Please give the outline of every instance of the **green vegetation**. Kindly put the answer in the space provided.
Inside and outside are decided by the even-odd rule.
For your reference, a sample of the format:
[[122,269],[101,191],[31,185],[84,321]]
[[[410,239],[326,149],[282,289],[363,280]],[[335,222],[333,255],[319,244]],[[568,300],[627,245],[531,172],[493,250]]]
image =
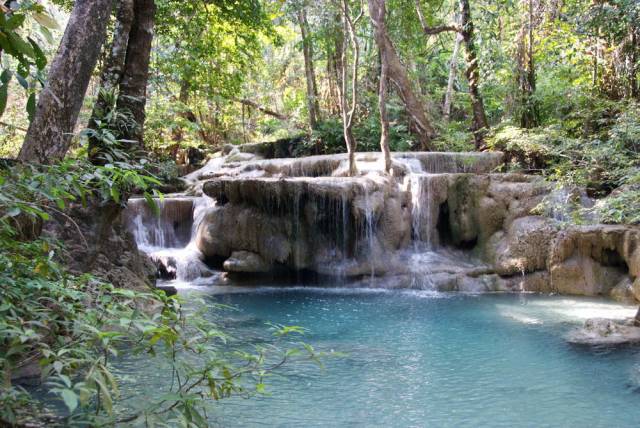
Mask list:
[[[90,272],[72,274],[64,262],[65,244],[42,233],[43,224],[63,220],[78,228],[70,213],[72,206],[123,208],[130,194],[142,194],[153,207],[164,189],[175,189],[177,176],[192,169],[189,149],[203,158],[229,145],[295,138],[294,156],[361,151],[439,150],[444,151],[501,150],[507,155],[506,169],[541,175],[563,187],[572,196],[559,205],[577,204],[582,196],[593,199],[593,205],[572,210],[572,221],[640,224],[640,6],[636,0],[568,1],[440,0],[243,0],[235,1],[121,0],[115,1],[24,0],[0,2],[0,300],[0,369],[3,374],[0,396],[0,424],[24,424],[37,414],[41,423],[107,425],[144,418],[146,424],[206,426],[202,402],[248,391],[262,392],[266,374],[294,355],[317,359],[315,352],[305,345],[286,346],[268,357],[265,349],[234,351],[223,329],[202,317],[195,305],[153,290],[118,289]],[[165,395],[134,414],[123,414],[110,364],[122,353],[142,353],[169,361],[177,381]],[[14,382],[26,369],[40,374],[46,389],[65,405],[32,411],[41,403]],[[282,337],[301,332],[295,328],[277,328]],[[195,366],[185,365],[184,354],[197,355]]]
[[[91,275],[71,275],[57,260],[65,248],[47,236],[33,239],[42,223],[52,216],[65,215],[63,211],[71,203],[86,203],[94,198],[119,203],[133,190],[154,192],[152,186],[161,183],[139,166],[121,163],[99,167],[71,161],[43,169],[16,167],[4,169],[0,175],[0,282],[3,286],[0,303],[0,366],[3,382],[0,392],[0,421],[6,424],[90,425],[101,426],[127,422],[143,421],[148,425],[178,425],[207,426],[203,410],[207,401],[218,400],[237,394],[252,394],[265,392],[265,377],[291,358],[320,358],[310,346],[289,341],[288,337],[302,333],[301,329],[293,327],[276,327],[273,332],[281,337],[284,345],[281,349],[237,346],[211,318],[211,306],[191,300],[188,305],[178,297],[167,297],[162,291],[118,289]],[[166,392],[148,400],[145,407],[132,411],[121,405],[117,380],[112,373],[112,362],[124,354],[139,354],[168,363],[176,380]],[[44,380],[43,393],[53,394],[65,406],[51,405],[35,399],[13,380],[32,373]],[[212,308],[221,312],[230,308]]]

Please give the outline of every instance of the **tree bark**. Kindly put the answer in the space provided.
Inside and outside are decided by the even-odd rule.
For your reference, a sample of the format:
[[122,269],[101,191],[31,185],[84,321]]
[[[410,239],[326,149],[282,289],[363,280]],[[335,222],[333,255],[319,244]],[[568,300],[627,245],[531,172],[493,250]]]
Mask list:
[[[388,62],[386,56],[381,53],[381,66],[379,88],[379,106],[381,126],[381,136],[380,145],[384,158],[384,165],[385,173],[390,174],[392,165],[391,156],[389,145],[389,121],[386,107],[388,88]],[[382,0],[383,6],[384,8],[384,0]]]
[[535,128],[538,124],[538,111],[534,96],[536,85],[535,65],[533,56],[534,52],[534,36],[533,31],[534,23],[533,0],[528,0],[528,24],[523,23],[518,36],[517,44],[518,48],[517,57],[518,79],[521,101],[520,125],[524,128]]
[[630,26],[629,45],[630,43],[629,50],[630,50],[629,57],[629,94],[631,98],[637,99],[639,94],[638,75],[638,29],[633,26]]
[[385,20],[385,14],[386,10],[384,0],[368,0],[369,11],[374,29],[374,37],[380,51],[386,58],[390,80],[396,85],[400,96],[411,119],[411,130],[418,140],[420,150],[432,150],[431,142],[435,135],[435,131],[428,119],[422,103],[414,92],[405,67],[400,60],[386,29]]
[[118,110],[130,112],[137,125],[125,131],[123,137],[126,140],[134,141],[136,146],[141,149],[143,145],[143,135],[144,131],[146,94],[149,71],[150,56],[154,31],[156,6],[154,0],[134,0],[134,18],[130,35],[126,56],[125,66],[122,78],[117,104]]
[[34,118],[30,125],[19,155],[21,161],[48,164],[63,158],[69,149],[74,129],[91,76],[105,39],[108,19],[111,12],[112,0],[76,0],[58,50],[51,64],[47,82],[39,97]]
[[474,38],[474,27],[471,15],[469,0],[460,0],[459,2],[461,25],[461,33],[466,49],[466,60],[467,68],[465,72],[469,85],[469,90],[473,112],[473,116],[472,131],[474,135],[475,144],[476,148],[481,148],[484,143],[484,136],[488,128],[488,122],[486,116],[483,99],[480,94],[479,87],[479,81],[480,77],[479,72],[477,55]]
[[340,107],[339,88],[341,84],[341,70],[342,52],[344,40],[343,28],[340,24],[340,14],[338,13],[335,18],[337,24],[334,24],[331,29],[332,31],[327,48],[327,72],[329,84],[330,100],[329,107],[332,114],[340,114]]
[[306,9],[303,7],[298,12],[298,22],[301,30],[303,53],[305,68],[306,83],[307,91],[307,101],[310,129],[315,130],[320,117],[319,99],[313,57],[313,47],[309,32],[309,25],[307,19]]
[[[349,175],[353,176],[357,175],[357,169],[355,161],[355,155],[357,147],[357,143],[352,131],[355,113],[357,107],[358,93],[358,69],[360,54],[360,48],[355,29],[358,22],[363,17],[363,10],[354,18],[352,18],[348,2],[348,0],[341,0],[341,8],[343,16],[343,34],[344,34],[341,63],[341,85],[339,85],[339,94],[344,137],[347,148],[349,161]],[[351,72],[351,80],[349,80],[348,46],[349,42],[353,51],[353,62]],[[349,103],[348,99],[348,93],[349,83],[351,86],[351,99]]]
[[[115,93],[121,81],[124,70],[128,43],[134,16],[134,0],[120,0],[116,16],[116,24],[110,50],[101,74],[99,90],[88,125],[89,129],[98,129],[97,121],[102,120],[113,106],[109,106],[109,95]],[[99,142],[94,138],[89,138],[89,157],[92,162],[99,162]]]
[[456,36],[454,47],[450,61],[449,67],[449,74],[447,87],[443,108],[443,113],[445,121],[449,122],[451,113],[451,109],[453,100],[453,89],[457,72],[458,55],[460,46],[463,38],[461,34],[457,33]]
[[251,100],[245,99],[233,99],[236,101],[242,104],[242,105],[250,107],[255,109],[266,115],[271,116],[282,121],[286,121],[290,120],[290,116],[277,112],[261,105]]

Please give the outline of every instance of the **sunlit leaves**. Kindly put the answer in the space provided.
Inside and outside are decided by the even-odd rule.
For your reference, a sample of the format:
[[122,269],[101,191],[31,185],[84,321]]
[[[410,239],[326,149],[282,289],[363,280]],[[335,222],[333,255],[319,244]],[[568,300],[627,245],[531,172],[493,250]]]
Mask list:
[[[42,5],[37,2],[10,2],[9,8],[0,15],[0,46],[5,54],[12,58],[15,62],[15,67],[9,62],[5,60],[3,64],[3,75],[7,72],[15,76],[17,80],[24,89],[28,98],[27,109],[29,120],[33,119],[33,112],[35,108],[35,90],[27,80],[31,79],[42,82],[42,73],[47,64],[47,58],[35,35],[37,34],[46,40],[52,40],[49,30],[58,28],[55,19],[51,17]],[[7,89],[8,81],[3,80],[0,89],[0,117],[6,108]],[[4,68],[8,66],[13,68]]]

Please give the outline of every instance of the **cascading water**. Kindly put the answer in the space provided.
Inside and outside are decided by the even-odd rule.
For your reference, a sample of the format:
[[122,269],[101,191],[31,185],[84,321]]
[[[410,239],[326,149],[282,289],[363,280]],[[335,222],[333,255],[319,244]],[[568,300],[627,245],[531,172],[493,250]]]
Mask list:
[[214,274],[203,261],[203,256],[195,244],[195,238],[197,230],[208,209],[215,208],[215,201],[207,196],[197,197],[180,197],[169,197],[155,201],[159,211],[158,216],[145,200],[140,198],[132,198],[129,202],[125,215],[128,219],[129,227],[135,238],[139,249],[144,252],[155,262],[159,269],[160,276],[182,282],[187,282],[209,277]]
[[[358,169],[362,174],[356,178],[344,178],[343,162],[322,162],[333,165],[325,171],[316,164],[285,160],[243,167],[237,166],[225,176],[223,170],[237,163],[225,163],[225,157],[215,158],[206,168],[188,177],[195,192],[204,191],[202,182],[220,183],[214,192],[211,187],[205,192],[225,203],[218,209],[226,210],[229,194],[234,195],[230,205],[243,203],[268,225],[268,217],[282,218],[289,228],[281,231],[289,240],[288,264],[298,271],[298,280],[305,280],[304,269],[334,276],[344,285],[357,284],[359,278],[371,287],[398,286],[377,275],[386,274],[395,275],[413,288],[434,289],[439,287],[443,276],[454,277],[466,263],[465,258],[441,247],[437,225],[441,184],[446,182],[446,174],[465,172],[470,168],[459,155],[447,154],[420,156],[406,154],[394,157],[394,162],[405,171],[400,183],[382,173],[378,158],[369,154],[359,157]],[[161,214],[156,217],[143,199],[131,199],[127,213],[130,227],[141,250],[149,254],[159,267],[161,277],[189,282],[216,274],[205,265],[195,238],[205,212],[215,206],[214,198],[175,196],[158,202]],[[233,251],[269,251],[269,240],[258,232],[259,246],[239,240],[229,247]],[[395,231],[388,223],[399,221],[403,225]],[[318,176],[317,181],[305,179],[298,174]],[[284,171],[282,177],[275,174],[277,170]],[[270,254],[257,254],[266,260]],[[319,248],[317,253],[309,252],[313,248]]]
[[418,158],[407,158],[404,162],[409,171],[405,179],[405,188],[411,193],[412,207],[412,229],[414,240],[414,248],[417,250],[425,245],[429,248],[432,246],[432,214],[431,203],[432,199],[431,194],[431,175],[425,171],[422,164]]

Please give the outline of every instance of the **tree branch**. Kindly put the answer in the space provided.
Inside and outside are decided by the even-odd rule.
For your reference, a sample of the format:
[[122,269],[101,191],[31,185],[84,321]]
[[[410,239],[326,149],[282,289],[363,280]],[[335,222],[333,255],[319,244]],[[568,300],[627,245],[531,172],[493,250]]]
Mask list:
[[289,121],[290,117],[281,113],[276,112],[258,104],[256,102],[246,99],[234,99],[232,100],[253,108],[265,114],[276,118],[283,121]]
[[429,27],[426,22],[420,6],[420,0],[416,0],[416,10],[419,20],[421,26],[423,31],[427,36],[439,34],[443,32],[456,32],[460,33],[464,30],[455,23],[437,26],[435,27]]

